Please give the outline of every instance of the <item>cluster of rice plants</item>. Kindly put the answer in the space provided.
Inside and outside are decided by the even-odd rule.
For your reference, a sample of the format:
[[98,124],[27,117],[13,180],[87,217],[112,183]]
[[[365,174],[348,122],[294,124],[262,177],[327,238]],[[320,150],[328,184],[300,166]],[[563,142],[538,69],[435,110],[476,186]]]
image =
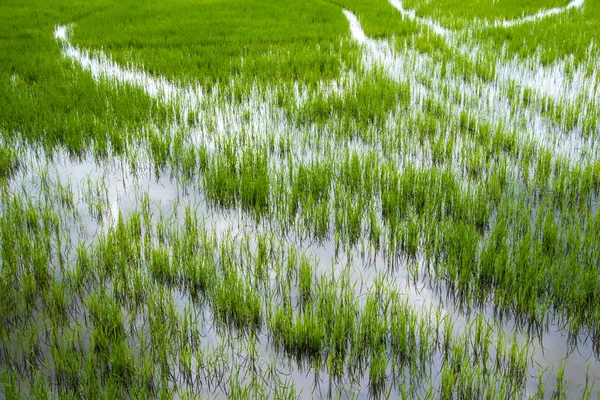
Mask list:
[[[297,2],[221,1],[138,2],[31,0],[0,4],[0,124],[0,398],[102,397],[219,398],[594,398],[600,396],[600,105],[597,0],[460,3],[452,0],[434,2],[337,0]],[[555,33],[579,25],[586,27],[567,41]]]

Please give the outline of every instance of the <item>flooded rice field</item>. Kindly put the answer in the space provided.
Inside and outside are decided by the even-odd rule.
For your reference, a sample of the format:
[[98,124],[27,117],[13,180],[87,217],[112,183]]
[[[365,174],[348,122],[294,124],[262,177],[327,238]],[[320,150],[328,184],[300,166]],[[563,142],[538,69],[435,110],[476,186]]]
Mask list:
[[[170,8],[143,8],[142,12],[163,17],[132,18],[133,1],[120,6],[99,1],[39,23],[39,36],[18,25],[15,44],[36,39],[42,55],[32,59],[25,50],[11,49],[0,123],[0,397],[13,398],[510,398],[595,398],[600,396],[600,120],[599,59],[593,29],[581,32],[565,50],[560,43],[516,53],[513,41],[539,41],[545,29],[568,29],[582,21],[599,22],[595,0],[553,1],[549,8],[532,1],[527,10],[508,0],[470,11],[456,2],[382,1],[367,5],[360,1],[313,2],[298,10],[294,4],[196,4],[179,0]],[[228,26],[227,34],[204,22],[213,18]],[[195,52],[206,58],[190,64]]]

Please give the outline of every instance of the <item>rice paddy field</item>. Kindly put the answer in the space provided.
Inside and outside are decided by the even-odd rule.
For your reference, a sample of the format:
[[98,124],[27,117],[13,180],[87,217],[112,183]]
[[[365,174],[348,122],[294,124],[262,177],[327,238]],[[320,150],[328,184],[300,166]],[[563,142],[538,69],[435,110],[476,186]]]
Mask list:
[[0,398],[49,398],[416,399],[600,399],[600,0],[301,0],[170,0],[2,0],[0,8]]

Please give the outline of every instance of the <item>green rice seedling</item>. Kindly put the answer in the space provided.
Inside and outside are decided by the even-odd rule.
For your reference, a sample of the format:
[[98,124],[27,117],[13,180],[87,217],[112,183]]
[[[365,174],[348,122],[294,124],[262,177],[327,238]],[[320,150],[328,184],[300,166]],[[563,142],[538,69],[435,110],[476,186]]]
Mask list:
[[379,249],[381,245],[382,229],[380,222],[380,218],[372,207],[369,212],[369,240],[374,246],[376,250],[380,250]]
[[241,171],[240,178],[241,202],[243,206],[253,211],[257,216],[266,212],[269,205],[270,184],[266,151],[257,149],[257,152],[247,152],[243,153],[240,167]]
[[[468,340],[465,336],[463,340],[460,339],[451,347],[450,362],[454,371],[458,374],[460,373],[464,363],[466,363],[465,357],[468,353],[467,354],[468,344]],[[450,374],[448,378],[452,378],[451,383],[454,388],[454,380],[457,378]]]
[[81,380],[82,362],[79,357],[73,357],[68,343],[62,343],[57,340],[52,343],[51,350],[52,357],[54,364],[54,372],[58,384],[62,389],[72,393],[77,393]]
[[113,298],[108,296],[104,293],[97,293],[92,295],[88,298],[89,316],[91,321],[95,329],[94,332],[95,351],[101,355],[105,355],[109,350],[111,344],[121,342],[125,339],[125,330],[122,313],[120,308]]
[[278,307],[271,311],[269,318],[269,324],[274,336],[274,340],[277,345],[281,345],[285,347],[290,348],[293,341],[291,328],[291,309],[288,307]]
[[538,372],[537,383],[537,398],[545,398],[546,388],[546,382],[544,382],[544,376],[547,370],[547,368]]
[[479,380],[481,379],[477,371],[471,368],[469,364],[465,364],[458,378],[457,389],[457,393],[458,397],[466,399],[471,398],[479,398],[483,395],[480,382]]
[[347,208],[348,212],[346,219],[347,232],[347,236],[349,243],[353,245],[357,243],[362,233],[362,223],[364,208],[364,204],[360,200],[354,205],[346,203]]
[[155,174],[157,177],[160,176],[160,172],[166,167],[166,164],[171,154],[171,136],[162,134],[151,130],[148,134],[148,143],[150,147],[150,154],[152,155],[153,163],[155,167]]
[[312,357],[315,361],[319,360],[326,338],[325,333],[323,328],[319,327],[319,321],[315,313],[308,311],[296,319],[294,327],[295,332],[294,343],[295,352],[300,358],[307,357]]
[[450,345],[452,338],[452,334],[454,326],[452,319],[447,316],[444,319],[443,343],[442,350],[443,355],[444,353],[444,358],[448,357],[450,349]]
[[256,255],[254,259],[253,272],[253,277],[255,285],[259,285],[262,283],[266,283],[267,279],[269,266],[270,262],[270,250],[274,247],[272,242],[273,238],[272,236],[260,235],[257,238],[257,248]]
[[373,352],[377,351],[385,342],[387,334],[387,322],[386,314],[381,312],[379,303],[380,299],[376,294],[370,294],[367,297],[360,323],[359,339],[365,346]]
[[3,391],[7,399],[13,398],[14,399],[19,398],[21,393],[18,383],[14,375],[9,371],[2,371],[2,383]]
[[388,363],[387,360],[387,352],[384,346],[379,346],[374,349],[372,354],[369,369],[369,379],[371,387],[370,389],[372,394],[376,397],[381,393],[384,387],[384,383],[386,376],[386,371]]
[[558,368],[556,374],[556,382],[555,380],[552,396],[553,398],[562,399],[567,397],[565,380],[564,375],[564,370],[565,366],[563,360],[561,360],[558,365]]
[[65,324],[67,321],[67,312],[68,300],[67,296],[66,287],[61,283],[53,281],[47,296],[46,298],[47,304],[46,304],[52,316],[53,321],[55,321],[61,325]]
[[4,185],[11,178],[17,173],[20,166],[19,160],[17,152],[13,149],[4,144],[0,144],[0,183]]
[[26,310],[28,313],[32,312],[38,297],[38,288],[37,290],[35,279],[32,274],[24,273],[22,277],[22,288]]
[[521,347],[518,343],[516,336],[512,339],[512,343],[509,354],[508,367],[508,373],[511,378],[516,383],[517,389],[524,383],[527,367],[528,348],[525,346]]
[[[244,281],[232,267],[225,270],[224,279],[217,283],[216,287],[212,290],[212,300],[215,313],[224,323],[231,323],[240,328],[248,328],[253,329],[259,327],[261,322],[262,307],[259,294],[248,285]],[[227,262],[229,261],[221,260]]]
[[132,384],[136,371],[134,357],[126,343],[117,341],[112,347],[109,358],[110,368],[110,379],[114,380],[119,387],[127,388]]
[[298,287],[303,303],[309,301],[311,297],[312,293],[313,267],[304,256],[301,260],[299,268],[299,276],[298,280],[299,282]]
[[450,399],[454,397],[454,390],[459,373],[452,368],[447,366],[445,366],[442,371],[442,383],[440,395],[440,398],[445,399]]
[[167,284],[171,284],[175,282],[177,272],[172,268],[172,264],[170,260],[170,255],[167,249],[161,247],[152,249],[152,255],[151,262],[149,266],[150,271],[155,280],[166,283]]
[[313,234],[317,239],[322,240],[328,237],[330,229],[330,223],[331,207],[329,201],[323,201],[313,206],[307,205],[308,210],[313,210],[313,215],[310,219],[312,223],[313,227]]
[[45,378],[41,373],[37,373],[35,377],[33,386],[32,395],[37,398],[47,398],[51,396],[51,391]]
[[[594,388],[595,382],[592,382],[590,386],[590,383],[589,378],[590,364],[588,364],[584,389],[582,393],[582,398],[591,398]],[[596,391],[596,394],[598,394],[598,391]]]

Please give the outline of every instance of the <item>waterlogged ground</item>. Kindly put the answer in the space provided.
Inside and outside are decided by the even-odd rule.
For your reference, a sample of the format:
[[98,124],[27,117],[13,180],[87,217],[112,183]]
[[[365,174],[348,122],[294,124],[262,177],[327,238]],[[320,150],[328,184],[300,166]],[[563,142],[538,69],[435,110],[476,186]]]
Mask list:
[[598,0],[437,2],[332,0],[325,2],[187,1],[146,4],[135,1],[4,2],[0,9],[0,130],[0,397],[13,398],[155,398],[600,398],[600,94],[599,61],[600,4]]

